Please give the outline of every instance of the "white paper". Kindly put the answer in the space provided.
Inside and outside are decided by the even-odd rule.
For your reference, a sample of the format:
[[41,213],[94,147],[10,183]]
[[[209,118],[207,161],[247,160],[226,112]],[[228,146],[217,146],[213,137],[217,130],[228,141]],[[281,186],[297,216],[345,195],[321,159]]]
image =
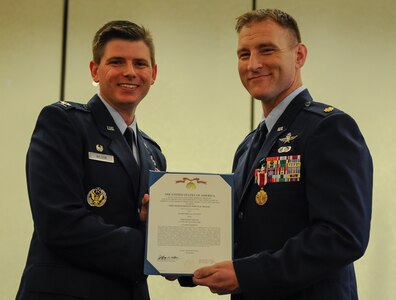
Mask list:
[[[232,186],[221,175],[215,174],[168,173],[164,173],[150,188],[150,196],[146,251],[146,259],[145,274],[191,274],[198,268],[218,262],[232,259]],[[224,176],[233,176],[229,174]]]

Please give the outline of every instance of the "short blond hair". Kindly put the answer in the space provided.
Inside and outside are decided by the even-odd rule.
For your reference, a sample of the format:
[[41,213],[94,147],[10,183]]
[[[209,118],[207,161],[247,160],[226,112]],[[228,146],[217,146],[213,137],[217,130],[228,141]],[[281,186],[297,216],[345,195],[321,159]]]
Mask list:
[[294,18],[285,12],[278,9],[260,9],[252,11],[243,14],[236,19],[237,21],[235,29],[239,34],[243,27],[248,26],[253,23],[256,23],[268,20],[272,20],[282,27],[288,29],[291,33],[296,39],[298,43],[301,43],[301,37],[297,22]]

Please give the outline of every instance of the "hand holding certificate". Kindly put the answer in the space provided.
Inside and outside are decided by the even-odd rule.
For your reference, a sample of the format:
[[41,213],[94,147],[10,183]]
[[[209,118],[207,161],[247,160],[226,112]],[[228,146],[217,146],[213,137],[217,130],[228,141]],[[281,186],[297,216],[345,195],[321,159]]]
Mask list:
[[154,172],[150,171],[150,200],[147,227],[146,258],[144,271],[146,275],[161,274],[190,275],[198,268],[218,262],[232,259],[232,216],[233,174],[203,174]]

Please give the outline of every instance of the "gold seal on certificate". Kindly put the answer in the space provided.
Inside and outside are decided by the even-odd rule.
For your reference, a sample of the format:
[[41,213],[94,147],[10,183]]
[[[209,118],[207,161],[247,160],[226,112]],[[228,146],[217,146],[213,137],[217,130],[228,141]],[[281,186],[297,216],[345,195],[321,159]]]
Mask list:
[[196,186],[194,182],[191,182],[187,183],[186,187],[188,190],[192,190],[196,189]]
[[256,194],[256,203],[261,206],[265,204],[267,202],[268,198],[268,196],[266,192],[262,189]]
[[233,174],[186,173],[166,172],[158,172],[150,171],[149,183],[150,187],[150,200],[147,223],[146,255],[144,270],[145,275],[191,275],[198,268],[226,260],[232,260],[232,248]]

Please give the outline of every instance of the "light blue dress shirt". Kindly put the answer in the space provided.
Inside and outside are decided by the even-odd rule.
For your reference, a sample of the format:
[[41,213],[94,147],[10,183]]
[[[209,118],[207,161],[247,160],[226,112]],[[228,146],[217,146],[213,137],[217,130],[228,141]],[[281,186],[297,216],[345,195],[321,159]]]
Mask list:
[[286,109],[287,107],[297,95],[307,88],[303,87],[305,86],[302,86],[296,89],[287,96],[273,109],[267,117],[263,117],[261,121],[265,121],[266,127],[267,125],[268,133],[269,133],[277,121]]
[[[128,126],[127,125],[121,115],[110,105],[105,101],[99,93],[98,94],[98,95],[101,100],[108,110],[112,117],[116,125],[122,134],[124,134]],[[133,144],[133,154],[138,165],[140,166],[139,154],[137,146],[137,140],[136,140],[135,140]],[[136,138],[137,139],[137,129],[136,114],[133,123],[129,126],[133,131],[135,135]]]

